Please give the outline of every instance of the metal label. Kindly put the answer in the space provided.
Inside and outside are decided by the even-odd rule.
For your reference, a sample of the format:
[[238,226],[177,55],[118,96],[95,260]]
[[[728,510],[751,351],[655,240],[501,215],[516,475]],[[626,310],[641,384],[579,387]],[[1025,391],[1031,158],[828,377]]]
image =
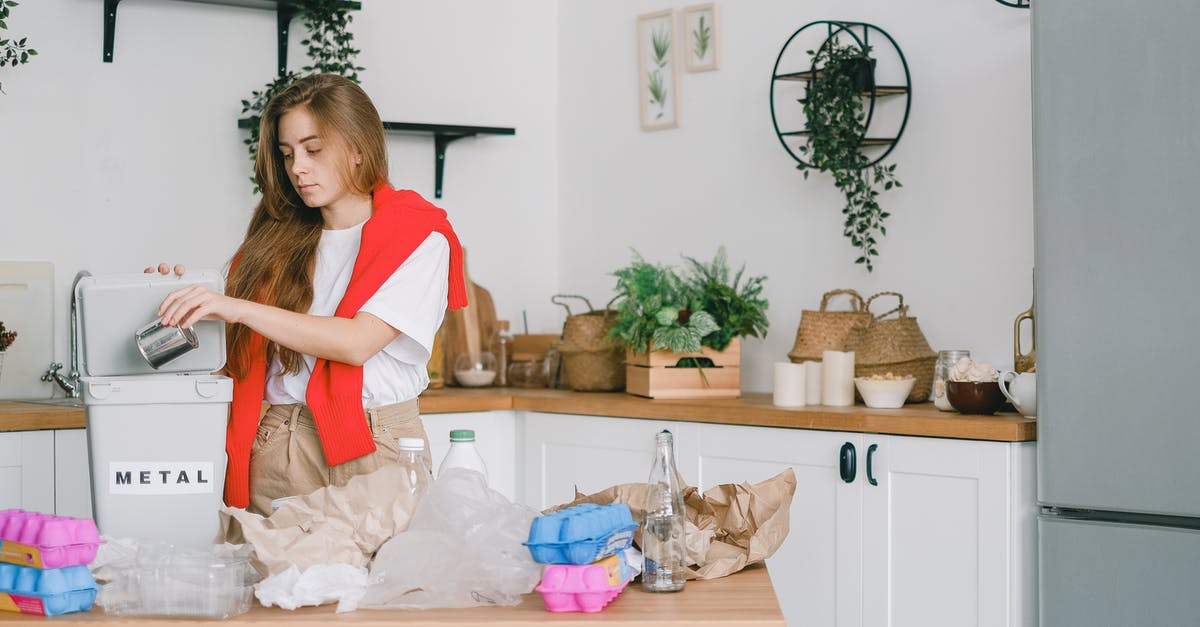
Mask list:
[[108,472],[108,492],[112,494],[143,495],[186,494],[212,493],[214,489],[214,464],[210,462],[110,462]]

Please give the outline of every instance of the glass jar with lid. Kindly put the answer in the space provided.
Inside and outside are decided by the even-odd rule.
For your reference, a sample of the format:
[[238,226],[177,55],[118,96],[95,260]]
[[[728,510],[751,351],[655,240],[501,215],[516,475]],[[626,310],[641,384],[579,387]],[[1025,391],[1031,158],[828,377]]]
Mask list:
[[945,383],[948,379],[950,372],[958,360],[964,357],[970,358],[971,354],[969,350],[943,350],[938,352],[933,381],[933,402],[938,409],[944,411],[955,411],[947,396]]

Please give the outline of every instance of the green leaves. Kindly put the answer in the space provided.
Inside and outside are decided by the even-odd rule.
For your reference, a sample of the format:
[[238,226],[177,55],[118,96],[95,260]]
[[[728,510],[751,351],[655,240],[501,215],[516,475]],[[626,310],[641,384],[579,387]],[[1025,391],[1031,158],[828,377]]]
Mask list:
[[863,91],[870,88],[870,83],[863,85],[864,78],[873,81],[869,46],[842,46],[832,39],[827,41],[816,51],[808,51],[814,68],[819,68],[809,85],[802,103],[809,133],[806,145],[800,147],[801,152],[809,156],[811,166],[799,165],[806,178],[810,169],[830,173],[847,202],[841,211],[845,217],[843,234],[860,253],[855,263],[864,265],[869,272],[873,271],[873,258],[878,256],[876,234],[887,235],[882,221],[891,215],[882,210],[877,201],[880,186],[886,191],[901,185],[894,175],[896,166],[870,165],[870,159],[860,151],[860,145],[867,132],[863,98]]
[[[27,48],[27,37],[14,41],[10,39],[0,39],[0,68],[7,67],[15,67],[28,63],[31,57],[35,56],[39,53],[35,49]],[[17,2],[10,0],[0,1],[0,30],[8,30],[7,20],[11,13],[11,7],[19,6]],[[2,87],[0,82],[0,93],[4,93]]]
[[731,280],[725,250],[721,247],[712,261],[705,263],[685,256],[685,274],[681,277],[672,267],[648,263],[635,252],[632,264],[612,273],[617,279],[617,316],[609,337],[620,341],[637,353],[646,352],[652,341],[655,347],[681,352],[699,352],[704,345],[723,351],[735,337],[746,335],[765,336],[768,323],[765,314],[768,302],[760,297],[766,277],[754,277],[743,282],[744,266]]

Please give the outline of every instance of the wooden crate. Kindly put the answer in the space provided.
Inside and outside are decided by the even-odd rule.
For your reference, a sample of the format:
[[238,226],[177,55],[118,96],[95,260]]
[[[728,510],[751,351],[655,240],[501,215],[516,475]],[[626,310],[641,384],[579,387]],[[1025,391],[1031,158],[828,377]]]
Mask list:
[[[740,339],[736,338],[724,351],[715,351],[705,346],[700,353],[677,353],[661,350],[635,355],[631,351],[627,351],[626,368],[626,391],[631,394],[652,398],[707,398],[711,397],[732,398],[740,396]],[[674,367],[683,358],[709,358],[715,366],[702,368],[684,368]]]

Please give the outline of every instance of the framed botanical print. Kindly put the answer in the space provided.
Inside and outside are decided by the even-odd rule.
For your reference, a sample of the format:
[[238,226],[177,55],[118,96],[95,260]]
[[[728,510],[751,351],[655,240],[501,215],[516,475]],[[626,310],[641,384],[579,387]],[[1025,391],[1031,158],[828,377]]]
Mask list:
[[678,77],[676,58],[675,12],[672,8],[639,16],[637,22],[638,50],[638,88],[641,125],[643,132],[678,127],[679,108]]
[[719,67],[717,9],[714,3],[687,6],[683,12],[683,23],[685,43],[684,53],[686,60],[687,72],[697,72],[715,70]]

